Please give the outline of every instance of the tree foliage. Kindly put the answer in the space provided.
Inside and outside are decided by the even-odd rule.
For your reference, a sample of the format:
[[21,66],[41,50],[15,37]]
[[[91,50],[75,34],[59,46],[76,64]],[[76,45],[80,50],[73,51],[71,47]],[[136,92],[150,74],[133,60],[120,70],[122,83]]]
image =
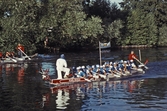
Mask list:
[[111,41],[113,46],[130,45],[143,45],[162,46],[166,46],[167,42],[166,34],[165,30],[167,29],[167,0],[124,0],[120,3],[120,7],[116,4],[109,0],[0,0],[0,48],[2,52],[11,51],[15,51],[15,46],[19,43],[23,44],[27,50],[26,51],[30,53],[40,49],[44,48],[44,42],[47,36],[48,40],[47,47],[53,47],[64,48],[68,49],[71,47],[83,47],[87,45],[92,46],[98,46],[98,41],[105,41],[103,42]]
[[[167,13],[166,1],[162,0],[123,0],[123,1],[121,4],[123,10],[128,10],[129,12],[127,19],[127,23],[126,27],[127,27],[126,35],[126,39],[124,39],[124,43],[126,44],[141,45],[147,45],[160,46],[159,41],[163,34],[162,33],[160,29],[160,28],[163,24],[163,28],[165,28],[167,26],[166,17],[165,17]],[[162,47],[164,45],[165,47],[165,42],[163,45],[161,43]]]

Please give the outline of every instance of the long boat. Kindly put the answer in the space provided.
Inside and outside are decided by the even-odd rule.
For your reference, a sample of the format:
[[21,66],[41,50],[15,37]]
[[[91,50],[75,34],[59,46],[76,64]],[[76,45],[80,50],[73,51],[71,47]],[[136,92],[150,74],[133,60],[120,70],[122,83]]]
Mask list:
[[63,85],[68,85],[78,83],[82,83],[102,81],[117,80],[128,78],[132,77],[139,76],[143,75],[145,73],[144,69],[140,68],[138,69],[133,69],[129,72],[121,73],[122,74],[118,73],[113,74],[115,75],[109,73],[105,74],[106,75],[102,74],[96,73],[94,77],[95,78],[97,79],[88,78],[82,77],[73,77],[61,79],[50,79],[49,74],[48,76],[48,71],[43,71],[39,72],[42,74],[43,81],[44,80],[48,81],[51,86],[54,86],[59,87]]

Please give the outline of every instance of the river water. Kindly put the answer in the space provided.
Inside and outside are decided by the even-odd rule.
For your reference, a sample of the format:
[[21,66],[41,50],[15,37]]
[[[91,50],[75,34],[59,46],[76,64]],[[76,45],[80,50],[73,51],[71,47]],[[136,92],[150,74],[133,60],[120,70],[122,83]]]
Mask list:
[[[148,60],[147,66],[149,67],[145,74],[131,78],[121,79],[123,80],[107,81],[89,83],[68,85],[57,88],[55,87],[51,87],[42,81],[39,71],[41,68],[45,69],[49,69],[49,74],[52,78],[56,78],[55,62],[61,53],[46,55],[41,54],[36,58],[34,60],[23,63],[7,64],[0,64],[0,111],[158,111],[156,110],[167,111],[167,52],[166,48],[149,48],[147,49],[140,49],[141,54],[141,60],[143,63]],[[69,67],[77,66],[98,64],[100,63],[98,51],[93,51],[91,52],[65,53],[65,56],[67,60]],[[125,49],[123,50],[102,51],[101,56],[102,62],[109,61],[126,60],[131,49]],[[133,49],[137,55],[139,53],[139,49]]]

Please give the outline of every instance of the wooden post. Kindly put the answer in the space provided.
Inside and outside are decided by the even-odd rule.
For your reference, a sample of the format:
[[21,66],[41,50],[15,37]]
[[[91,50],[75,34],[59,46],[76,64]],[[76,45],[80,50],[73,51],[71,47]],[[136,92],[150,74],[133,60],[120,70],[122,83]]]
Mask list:
[[141,53],[139,49],[139,59],[141,62]]
[[101,51],[100,40],[99,42],[99,50],[100,62],[100,67],[102,65],[101,56]]

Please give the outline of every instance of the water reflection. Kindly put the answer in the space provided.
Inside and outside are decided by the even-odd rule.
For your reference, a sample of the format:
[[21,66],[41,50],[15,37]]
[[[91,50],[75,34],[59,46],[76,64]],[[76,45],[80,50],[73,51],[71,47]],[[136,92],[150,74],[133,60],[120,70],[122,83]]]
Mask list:
[[145,108],[166,109],[167,107],[167,90],[164,90],[167,88],[167,84],[165,79],[152,80],[152,79],[134,79],[130,80],[107,81],[89,83],[79,84],[75,84],[65,85],[57,87],[51,87],[51,93],[48,93],[42,96],[43,103],[43,107],[47,108],[51,104],[51,100],[55,100],[55,105],[57,110],[67,110],[68,108],[68,111],[79,110],[87,111],[88,110],[101,110],[105,111],[112,110],[119,111],[128,110],[132,108],[135,110],[141,110],[141,108]]
[[56,104],[56,108],[59,109],[66,109],[68,104],[69,104],[68,101],[70,99],[69,96],[69,91],[67,90],[58,90],[57,95],[57,99],[55,100]]
[[25,73],[24,75],[25,72],[23,71],[25,70],[24,67],[20,67],[18,70],[18,74],[17,77],[18,83],[23,83],[24,81],[23,76],[24,78]]
[[40,108],[44,108],[46,105],[46,107],[49,106],[50,98],[50,93],[46,93],[42,95],[42,101],[40,106],[42,107]]

